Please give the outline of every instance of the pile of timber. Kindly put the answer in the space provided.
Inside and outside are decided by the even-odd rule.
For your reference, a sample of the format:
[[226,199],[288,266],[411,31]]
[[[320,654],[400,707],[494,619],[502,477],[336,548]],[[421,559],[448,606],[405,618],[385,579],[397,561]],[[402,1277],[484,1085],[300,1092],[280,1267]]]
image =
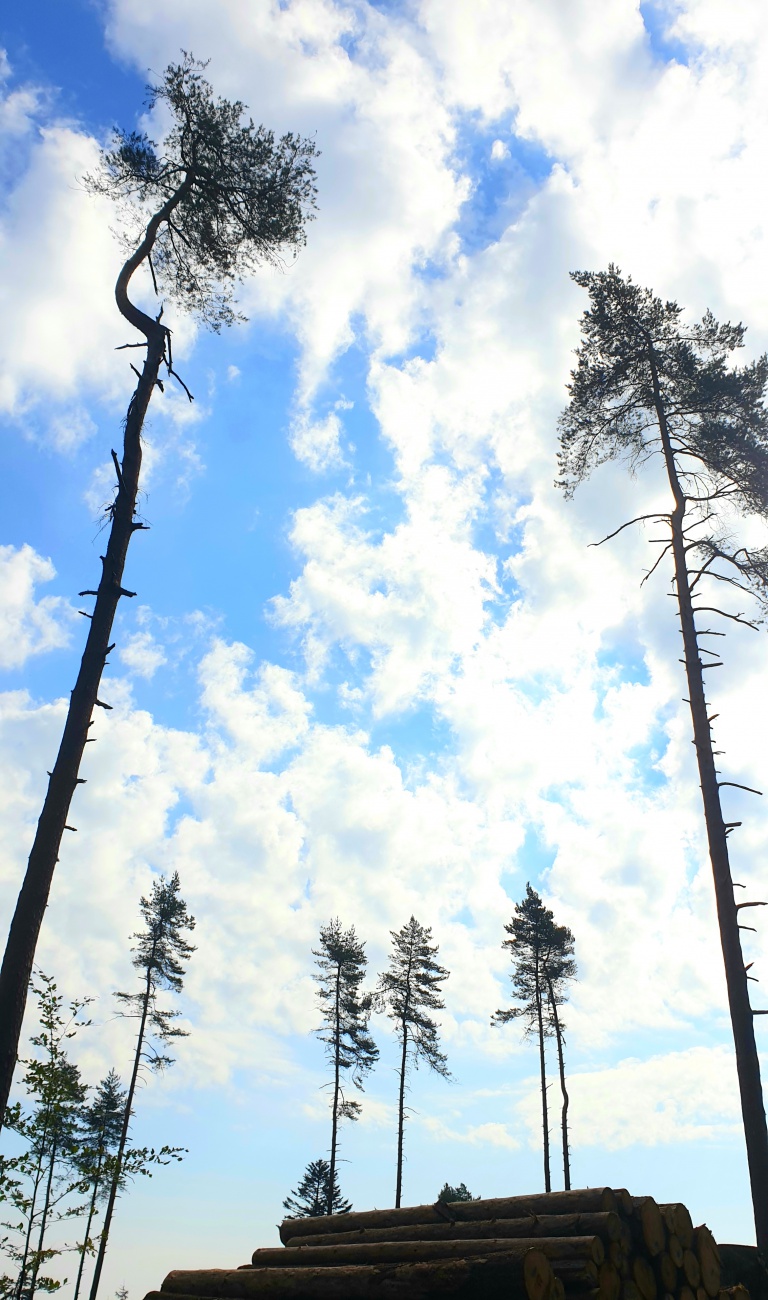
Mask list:
[[234,1269],[174,1270],[166,1277],[160,1292],[150,1292],[145,1300],[270,1300],[449,1300],[681,1300],[749,1300],[743,1287],[737,1296],[721,1290],[721,1264],[717,1246],[707,1226],[694,1228],[689,1211],[681,1204],[659,1205],[652,1197],[633,1197],[624,1189],[600,1188],[572,1191],[285,1220],[280,1226],[281,1247],[256,1249],[251,1264]]

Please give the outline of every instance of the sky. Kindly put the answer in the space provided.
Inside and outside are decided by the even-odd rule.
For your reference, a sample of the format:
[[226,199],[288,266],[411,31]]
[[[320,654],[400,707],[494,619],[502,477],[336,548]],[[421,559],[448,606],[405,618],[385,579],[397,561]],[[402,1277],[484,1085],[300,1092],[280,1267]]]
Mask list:
[[[330,1143],[327,1081],[312,974],[320,927],[336,915],[366,943],[371,987],[386,963],[391,934],[413,915],[430,929],[449,974],[439,1029],[453,1079],[413,1073],[403,1201],[431,1201],[446,1180],[490,1197],[543,1189],[536,1052],[514,1025],[491,1027],[491,1014],[511,999],[503,931],[529,880],[575,937],[579,976],[565,1012],[575,1186],[610,1184],[684,1203],[724,1241],[754,1240],[725,989],[667,569],[642,582],[655,557],[652,528],[591,547],[625,520],[666,504],[659,467],[602,466],[569,502],[555,487],[557,428],[586,299],[568,274],[614,264],[697,319],[706,311],[748,325],[744,361],[768,349],[766,141],[768,16],[759,0],[570,0],[349,0],[29,0],[1,20],[0,204],[0,676],[0,912],[10,919],[84,641],[77,592],[95,583],[131,371],[121,346],[133,337],[114,306],[120,214],[81,185],[115,124],[162,136],[164,119],[143,116],[144,85],[186,50],[205,60],[216,93],[245,102],[257,123],[317,140],[318,208],[304,251],[282,271],[262,267],[240,290],[246,322],[215,337],[166,306],[178,368],[196,401],[169,385],[151,404],[140,511],[149,528],[132,539],[113,654],[83,771],[38,947],[38,961],[67,997],[93,996],[92,1023],[71,1045],[86,1080],[130,1069],[133,1027],[115,1016],[114,990],[132,988],[131,939],[152,880],[178,870],[197,943],[177,1005],[188,1032],[166,1074],[145,1080],[133,1125],[136,1141],[188,1147],[184,1162],[137,1184],[118,1206],[101,1291],[138,1299],[175,1267],[236,1266],[275,1237],[283,1199]],[[360,1210],[394,1202],[397,1049],[388,1021],[374,1017],[381,1062],[366,1083],[361,1120],[341,1129],[341,1189]],[[727,779],[763,788],[766,633],[733,628],[711,695]],[[734,876],[760,899],[768,829],[760,798],[729,790]],[[758,920],[744,947],[757,978],[768,979],[766,929]],[[560,1186],[555,1072],[551,1077],[554,1186]]]

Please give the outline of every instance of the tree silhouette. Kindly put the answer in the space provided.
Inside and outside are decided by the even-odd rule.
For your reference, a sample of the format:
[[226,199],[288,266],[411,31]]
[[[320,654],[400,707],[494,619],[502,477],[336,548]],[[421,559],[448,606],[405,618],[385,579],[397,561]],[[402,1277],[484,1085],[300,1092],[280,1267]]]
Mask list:
[[156,288],[215,330],[233,321],[232,286],[261,263],[280,264],[283,253],[301,248],[314,203],[314,143],[289,134],[276,141],[271,131],[243,120],[244,105],[215,97],[202,72],[206,66],[185,53],[180,63],[169,65],[158,85],[149,87],[148,108],[163,103],[174,122],[162,146],[136,132],[117,132],[113,147],[104,152],[99,174],[85,179],[89,189],[118,201],[131,220],[134,237],[114,288],[118,309],[145,341],[124,346],[147,351],[125,419],[122,461],[112,452],[117,482],[115,498],[107,510],[109,533],[98,589],[79,593],[96,597],[83,656],[9,934],[0,976],[0,1124],[10,1091],[35,950],[64,831],[74,829],[67,821],[95,707],[111,707],[97,697],[119,598],[136,594],[123,587],[123,573],[131,535],[147,526],[135,517],[142,456],[141,431],[154,390],[162,390],[161,367],[174,376],[170,330],[160,322],[135,305],[128,296],[133,274],[146,264]]
[[395,1204],[399,1209],[401,1202],[406,1083],[410,1067],[418,1068],[420,1059],[441,1077],[450,1078],[446,1056],[440,1049],[438,1025],[425,1011],[442,1009],[441,985],[451,973],[435,961],[439,945],[430,945],[431,928],[421,926],[412,915],[409,921],[399,932],[392,931],[393,949],[390,955],[389,969],[380,975],[377,987],[377,1004],[393,1021],[400,1048],[396,1193]]
[[77,1164],[85,1186],[90,1193],[83,1243],[78,1248],[80,1257],[76,1279],[73,1300],[78,1300],[86,1255],[91,1248],[91,1229],[98,1202],[104,1197],[111,1182],[109,1175],[110,1156],[116,1153],[119,1146],[125,1115],[127,1092],[121,1088],[119,1076],[111,1069],[98,1086],[94,1099],[81,1115]]
[[332,1177],[330,1163],[324,1159],[310,1161],[297,1189],[291,1192],[282,1204],[290,1217],[297,1218],[322,1216],[326,1214],[348,1213],[352,1208],[352,1204],[341,1196],[336,1171]]
[[328,1214],[333,1213],[332,1199],[336,1194],[336,1164],[339,1122],[343,1117],[356,1121],[361,1111],[361,1103],[344,1096],[342,1074],[348,1075],[356,1088],[362,1091],[362,1081],[378,1059],[379,1052],[367,1030],[373,1001],[371,993],[362,993],[361,988],[367,965],[364,944],[358,940],[354,927],[343,931],[338,917],[320,929],[320,950],[313,950],[320,972],[313,977],[318,985],[318,996],[323,1016],[323,1024],[315,1033],[326,1046],[326,1056],[333,1069],[332,1125],[328,1185]]
[[639,517],[663,526],[662,549],[646,578],[671,553],[695,746],[715,892],[735,1050],[758,1245],[768,1253],[768,1135],[748,985],[740,937],[739,909],[761,903],[735,903],[727,840],[734,823],[725,822],[720,789],[737,783],[722,780],[716,765],[712,726],[705,695],[704,672],[721,661],[700,639],[723,632],[698,624],[696,615],[706,613],[755,626],[740,613],[724,610],[708,591],[735,590],[753,595],[764,613],[768,608],[768,549],[739,545],[734,539],[734,514],[744,514],[768,521],[768,418],[764,404],[768,374],[768,357],[740,367],[731,365],[731,354],[743,344],[744,326],[718,323],[708,311],[699,324],[686,325],[677,302],[663,301],[612,266],[604,273],[575,272],[571,278],[589,293],[589,307],[582,317],[582,339],[569,386],[570,400],[560,419],[560,485],[569,497],[595,466],[612,459],[624,459],[633,471],[655,456],[661,459],[671,496],[671,509]]
[[480,1199],[480,1196],[474,1196],[467,1188],[463,1182],[457,1186],[453,1186],[445,1182],[436,1199],[438,1203],[468,1202]]
[[510,937],[502,942],[502,947],[510,951],[513,967],[511,978],[514,997],[520,1001],[520,1006],[497,1010],[492,1017],[491,1024],[505,1024],[515,1020],[522,1020],[524,1037],[537,1037],[539,1050],[545,1190],[551,1192],[550,1153],[546,1069],[545,1039],[554,1033],[554,1025],[548,1014],[546,962],[553,943],[553,914],[544,905],[539,895],[528,882],[524,900],[515,906],[515,916],[503,927]]
[[568,927],[555,924],[553,919],[550,947],[544,957],[543,971],[546,990],[547,1011],[555,1036],[562,1101],[561,1112],[561,1127],[564,1185],[566,1191],[571,1189],[568,1125],[569,1095],[567,1090],[564,1058],[565,1028],[559,1009],[567,999],[567,983],[576,977],[577,967],[573,955],[575,942],[573,934]]
[[[183,986],[184,966],[196,949],[184,939],[182,931],[194,929],[195,923],[179,893],[180,881],[176,871],[168,882],[163,877],[153,882],[149,899],[142,897],[139,904],[146,928],[132,936],[136,939],[132,964],[141,975],[141,989],[135,993],[120,992],[115,995],[124,1009],[122,1014],[139,1020],[138,1034],[117,1152],[114,1159],[109,1193],[90,1293],[90,1300],[96,1300],[116,1199],[126,1164],[126,1147],[137,1082],[142,1063],[156,1071],[173,1064],[172,1058],[158,1051],[151,1040],[165,1044],[176,1038],[186,1036],[186,1032],[173,1023],[181,1012],[159,1008],[157,1000],[158,994],[163,989],[179,994]],[[168,1158],[180,1158],[175,1150],[164,1148]]]

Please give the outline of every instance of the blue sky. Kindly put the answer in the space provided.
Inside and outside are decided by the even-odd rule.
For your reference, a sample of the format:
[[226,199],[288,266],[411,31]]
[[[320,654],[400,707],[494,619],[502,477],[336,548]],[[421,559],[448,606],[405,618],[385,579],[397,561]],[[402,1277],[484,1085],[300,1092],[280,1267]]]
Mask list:
[[[768,341],[763,145],[768,32],[751,0],[728,23],[708,0],[670,6],[578,0],[564,17],[557,0],[423,0],[407,5],[227,0],[219,5],[51,2],[17,7],[0,28],[7,63],[0,120],[1,230],[0,748],[6,773],[0,836],[0,909],[10,916],[82,643],[79,590],[95,585],[111,465],[130,388],[125,327],[114,306],[116,215],[78,186],[113,124],[139,125],[145,79],[187,49],[207,58],[216,91],[246,101],[256,121],[318,138],[319,210],[304,251],[284,274],[263,270],[241,288],[248,324],[213,337],[172,312],[179,368],[197,400],[171,390],[152,403],[141,510],[152,528],[133,540],[111,666],[93,748],[41,938],[40,963],[70,995],[96,994],[97,1022],[73,1047],[89,1080],[130,1061],[130,1030],[111,1016],[111,992],[131,981],[129,938],[153,873],[177,870],[199,926],[181,1007],[190,1030],[173,1069],[142,1092],[136,1138],[189,1147],[184,1163],[135,1188],[119,1209],[104,1287],[142,1296],[172,1267],[236,1264],[273,1239],[282,1200],[329,1139],[311,971],[319,927],[337,914],[367,942],[372,978],[385,964],[390,932],[414,914],[431,928],[450,973],[441,1032],[455,1081],[414,1074],[404,1199],[432,1199],[445,1179],[493,1196],[542,1186],[535,1055],[512,1028],[491,1029],[490,1014],[509,997],[503,927],[529,879],[575,934],[579,976],[567,1014],[575,1180],[685,1201],[724,1240],[751,1240],[748,1191],[713,907],[666,574],[640,588],[650,552],[640,531],[596,550],[587,545],[665,498],[654,467],[632,480],[621,466],[605,466],[567,504],[554,489],[556,429],[584,302],[567,271],[612,261],[693,311],[747,322],[750,356]],[[342,1186],[358,1208],[392,1203],[396,1050],[385,1020],[376,1019],[382,1062],[365,1087],[363,1119],[343,1132]],[[760,786],[766,704],[763,635],[731,638],[716,695],[733,779]],[[766,845],[764,814],[734,790],[728,808],[746,824],[737,848],[738,877],[758,886]],[[761,933],[748,941],[758,968],[767,950]]]

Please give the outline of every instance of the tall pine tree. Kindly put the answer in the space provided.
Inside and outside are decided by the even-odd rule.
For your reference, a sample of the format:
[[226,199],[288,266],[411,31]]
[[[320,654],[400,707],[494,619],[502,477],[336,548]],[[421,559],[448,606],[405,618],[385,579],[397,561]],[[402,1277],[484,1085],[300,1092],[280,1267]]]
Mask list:
[[358,1090],[362,1090],[363,1080],[378,1059],[378,1050],[368,1030],[373,998],[361,988],[367,965],[365,946],[357,937],[354,926],[344,931],[338,916],[320,929],[320,948],[313,951],[320,972],[314,976],[324,1023],[315,1031],[326,1048],[326,1056],[333,1070],[331,1111],[332,1121],[326,1212],[331,1215],[335,1192],[339,1121],[344,1118],[356,1121],[361,1111],[360,1103],[344,1094],[343,1076],[347,1076]]
[[406,1086],[411,1067],[418,1068],[419,1062],[424,1061],[430,1069],[446,1079],[450,1077],[446,1056],[440,1049],[438,1025],[426,1012],[445,1008],[440,988],[451,972],[437,963],[438,945],[431,945],[432,929],[420,925],[413,915],[400,931],[392,931],[393,946],[388,969],[379,978],[377,989],[377,1004],[393,1020],[400,1049],[396,1186],[395,1204],[399,1209],[401,1202]]
[[142,430],[151,399],[162,390],[161,371],[179,381],[173,366],[170,330],[162,323],[163,305],[154,317],[131,301],[132,280],[142,267],[158,291],[216,331],[238,319],[232,305],[232,287],[262,264],[280,266],[286,253],[296,253],[305,242],[305,227],[315,205],[314,142],[288,133],[276,141],[272,132],[244,118],[245,105],[215,97],[203,73],[205,65],[184,52],[181,63],[168,65],[159,83],[148,88],[148,109],[160,105],[170,128],[161,146],[142,133],[118,131],[97,175],[85,178],[86,188],[115,200],[131,218],[131,236],[126,238],[127,257],[114,285],[117,309],[142,340],[124,346],[145,351],[143,365],[124,420],[122,459],[112,450],[116,478],[115,495],[104,516],[109,529],[98,587],[78,594],[96,597],[80,667],[70,698],[63,734],[52,771],[9,933],[0,974],[0,1127],[10,1090],[37,941],[70,810],[96,706],[110,708],[98,695],[119,600],[136,594],[123,587],[123,574],[132,534],[148,526],[136,517],[142,458]]
[[[768,609],[768,548],[743,545],[736,539],[735,516],[752,516],[752,526],[768,523],[768,356],[741,367],[732,365],[732,353],[743,345],[744,326],[718,323],[708,311],[699,323],[687,324],[677,303],[662,300],[610,266],[605,273],[574,272],[572,279],[589,294],[589,306],[582,318],[582,338],[568,390],[571,399],[560,419],[560,485],[569,497],[601,462],[622,458],[632,471],[657,457],[669,488],[670,506],[630,521],[652,520],[663,529],[662,547],[647,577],[669,555],[672,561],[673,587],[680,623],[693,735],[713,879],[734,1042],[758,1246],[768,1255],[768,1134],[747,973],[741,946],[739,908],[761,905],[749,900],[736,904],[727,837],[737,823],[725,821],[720,790],[739,783],[723,780],[716,766],[712,716],[705,695],[704,672],[722,662],[701,638],[724,635],[719,628],[746,621],[740,612],[721,608],[717,593],[737,590],[754,596],[763,615]],[[709,627],[722,615],[729,622]],[[707,612],[706,628],[696,616]]]

